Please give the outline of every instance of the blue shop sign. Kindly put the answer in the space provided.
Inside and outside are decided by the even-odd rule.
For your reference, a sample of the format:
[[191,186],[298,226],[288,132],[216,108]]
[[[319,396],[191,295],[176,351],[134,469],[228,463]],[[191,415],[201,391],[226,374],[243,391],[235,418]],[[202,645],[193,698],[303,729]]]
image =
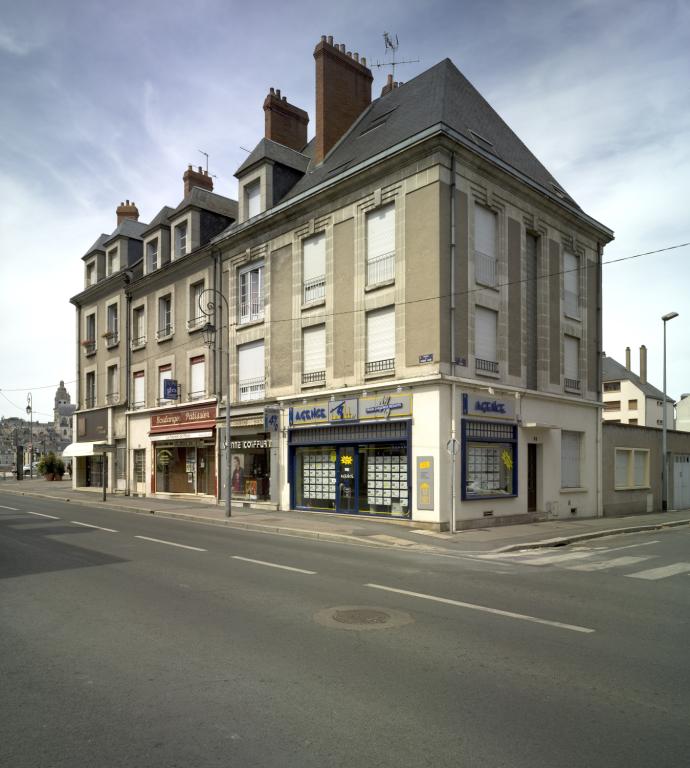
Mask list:
[[514,398],[497,398],[480,394],[462,393],[462,412],[464,416],[468,416],[484,418],[493,418],[509,420],[515,420],[515,402]]

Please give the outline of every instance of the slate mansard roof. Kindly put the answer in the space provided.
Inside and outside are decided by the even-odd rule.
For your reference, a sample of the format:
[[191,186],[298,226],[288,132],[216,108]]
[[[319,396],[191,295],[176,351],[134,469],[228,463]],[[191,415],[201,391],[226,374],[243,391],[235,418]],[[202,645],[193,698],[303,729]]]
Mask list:
[[[664,393],[652,385],[648,382],[642,382],[639,376],[631,371],[611,357],[604,356],[602,363],[602,382],[621,381],[630,381],[644,393],[648,397],[664,401]],[[673,403],[673,399],[667,396],[665,401]]]

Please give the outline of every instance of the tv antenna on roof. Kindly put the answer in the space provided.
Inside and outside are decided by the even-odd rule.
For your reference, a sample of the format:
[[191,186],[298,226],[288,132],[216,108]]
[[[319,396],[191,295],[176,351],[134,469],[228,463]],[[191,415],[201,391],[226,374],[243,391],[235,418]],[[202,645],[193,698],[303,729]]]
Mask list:
[[383,33],[385,52],[384,57],[392,56],[392,60],[385,60],[381,62],[378,61],[370,65],[378,68],[390,66],[392,78],[394,79],[395,70],[395,66],[399,65],[419,62],[419,59],[413,60],[396,60],[396,56],[399,46],[399,42],[397,34],[393,35],[387,32]]
[[212,178],[216,178],[218,177],[214,174],[208,174],[208,164],[209,154],[206,152],[202,150],[198,149],[197,151],[201,153],[201,154],[205,156],[206,164],[206,165],[205,169],[207,174],[211,176]]

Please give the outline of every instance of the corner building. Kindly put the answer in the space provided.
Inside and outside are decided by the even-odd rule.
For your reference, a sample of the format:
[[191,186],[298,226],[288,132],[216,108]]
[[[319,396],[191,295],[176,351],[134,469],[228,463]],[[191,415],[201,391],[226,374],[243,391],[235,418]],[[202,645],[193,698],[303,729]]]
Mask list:
[[447,58],[404,85],[388,80],[379,97],[371,100],[372,75],[364,59],[324,36],[315,48],[316,90],[315,136],[308,141],[308,115],[272,87],[264,102],[265,134],[238,171],[237,218],[194,254],[199,264],[208,264],[232,311],[228,331],[232,468],[222,467],[224,381],[220,359],[213,361],[217,487],[222,497],[224,483],[246,503],[267,502],[281,507],[403,518],[438,530],[558,516],[594,516],[601,513],[600,433],[601,259],[612,232],[583,211]]

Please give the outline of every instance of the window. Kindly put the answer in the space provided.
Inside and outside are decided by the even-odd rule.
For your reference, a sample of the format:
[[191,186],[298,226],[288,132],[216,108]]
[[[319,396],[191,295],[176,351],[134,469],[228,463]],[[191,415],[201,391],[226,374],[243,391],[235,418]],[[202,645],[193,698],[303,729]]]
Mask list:
[[85,408],[93,408],[96,404],[96,376],[95,371],[86,372],[85,379]]
[[321,233],[304,240],[303,245],[303,302],[307,303],[325,298],[326,245],[325,233]]
[[146,402],[145,391],[145,375],[144,371],[137,371],[133,373],[133,400],[132,407],[136,409],[145,407]]
[[393,280],[395,276],[395,204],[390,204],[367,214],[366,221],[367,255],[367,285],[372,285]]
[[580,347],[580,342],[578,338],[567,335],[564,338],[564,386],[565,390],[580,391],[579,359]]
[[619,411],[621,408],[621,400],[614,400],[604,402],[604,411]]
[[134,483],[145,483],[145,449],[133,449],[133,463]]
[[621,386],[620,382],[605,382],[603,385],[603,392],[619,392]]
[[202,355],[190,358],[189,400],[196,400],[204,397],[206,393],[205,372],[205,357]]
[[188,330],[192,331],[201,328],[206,322],[207,318],[203,313],[201,307],[201,300],[205,287],[204,281],[202,280],[190,286],[190,293],[189,318],[187,324]]
[[565,315],[572,318],[579,319],[580,315],[579,310],[579,282],[580,276],[578,256],[568,252],[564,252],[563,260],[564,278],[564,311]]
[[306,327],[303,332],[303,366],[302,383],[305,384],[317,382],[325,382],[326,372],[326,346],[325,325]]
[[648,449],[615,448],[615,489],[649,488],[649,457],[650,453]]
[[119,252],[118,248],[113,248],[107,252],[106,265],[107,272],[107,276],[112,275],[119,270]]
[[474,209],[474,223],[475,227],[474,236],[475,276],[476,283],[492,287],[497,286],[497,216],[494,212],[483,206],[475,204]]
[[176,259],[183,256],[187,253],[187,222],[185,221],[175,226],[174,231],[174,236],[175,250],[174,255]]
[[239,390],[239,401],[263,399],[265,390],[264,340],[254,342],[238,346]]
[[629,399],[628,402],[628,409],[631,410],[637,410],[638,408],[638,400],[636,399]]
[[462,499],[478,499],[490,497],[517,495],[517,428],[511,424],[507,424],[462,420],[463,440],[465,446],[462,469],[463,475]]
[[117,404],[119,400],[119,388],[118,365],[114,364],[107,367],[106,378],[106,402],[109,404]]
[[157,269],[159,264],[159,242],[158,237],[146,243],[146,265],[147,273],[151,272]]
[[86,265],[86,288],[96,283],[96,267],[95,262],[91,262]]
[[131,344],[133,348],[143,346],[146,342],[145,317],[145,307],[142,305],[133,309],[133,317],[132,340]]
[[159,298],[158,307],[158,324],[157,337],[158,341],[167,339],[171,337],[173,333],[172,316],[172,296],[168,294]]
[[582,432],[564,431],[561,434],[561,488],[576,488],[580,487],[581,479],[580,464],[581,466],[581,444]]
[[264,267],[262,263],[241,270],[239,274],[239,296],[240,304],[239,311],[241,324],[256,321],[262,320],[264,316],[264,288],[263,279]]
[[107,326],[105,335],[106,341],[106,345],[109,347],[116,345],[119,340],[118,309],[118,304],[114,303],[107,306],[106,313]]
[[165,380],[172,380],[172,367],[170,363],[165,365],[159,366],[159,386],[158,405],[164,405],[172,402],[172,398],[165,398]]
[[85,337],[82,343],[86,355],[90,355],[95,353],[97,348],[96,337],[96,316],[94,312],[85,317]]
[[490,373],[497,374],[499,371],[497,359],[497,333],[498,313],[493,310],[478,306],[475,309],[475,368],[477,373]]
[[368,312],[366,318],[366,327],[367,341],[365,373],[390,372],[395,369],[395,306]]
[[260,182],[258,181],[253,182],[245,187],[245,198],[246,218],[249,219],[257,215],[261,212],[261,191]]

